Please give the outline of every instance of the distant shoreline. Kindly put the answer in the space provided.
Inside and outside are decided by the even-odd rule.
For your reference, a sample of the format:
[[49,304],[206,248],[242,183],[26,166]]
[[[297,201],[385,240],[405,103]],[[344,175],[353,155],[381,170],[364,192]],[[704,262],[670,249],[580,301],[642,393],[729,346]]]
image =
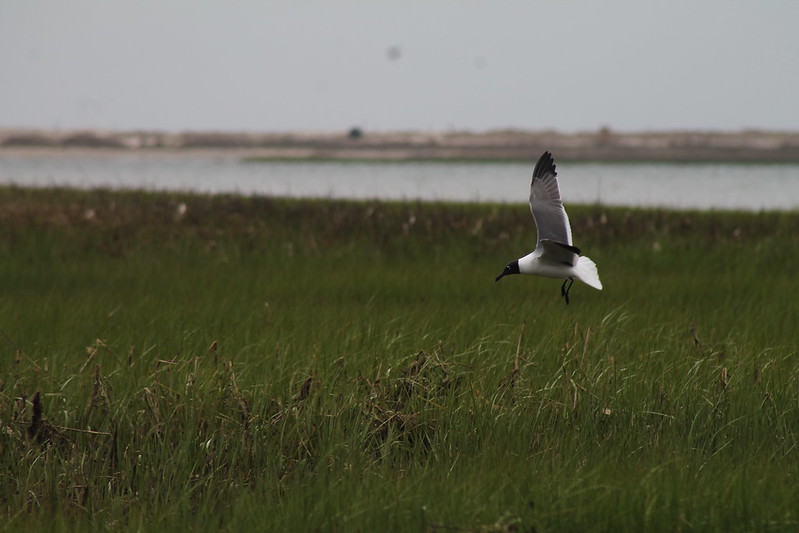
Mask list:
[[554,152],[559,160],[623,162],[716,162],[799,163],[799,132],[775,132],[751,130],[736,132],[705,132],[687,131],[622,133],[603,128],[594,132],[567,133],[506,130],[481,133],[455,132],[440,133],[416,132],[369,132],[354,128],[348,132],[330,133],[262,133],[191,132],[181,133],[147,132],[110,132],[91,130],[59,131],[31,130],[0,130],[0,156],[18,154],[42,155],[75,154],[135,154],[184,157],[194,155],[233,157],[249,160],[346,161],[531,161],[546,149]]

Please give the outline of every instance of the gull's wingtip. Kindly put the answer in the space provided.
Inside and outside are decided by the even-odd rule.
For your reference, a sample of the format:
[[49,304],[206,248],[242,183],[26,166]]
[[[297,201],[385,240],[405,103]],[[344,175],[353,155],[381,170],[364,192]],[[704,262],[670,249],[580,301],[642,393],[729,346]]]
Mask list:
[[534,178],[538,177],[542,177],[547,174],[550,173],[557,176],[556,167],[553,156],[550,151],[545,151],[540,157],[537,162],[534,169],[533,176]]

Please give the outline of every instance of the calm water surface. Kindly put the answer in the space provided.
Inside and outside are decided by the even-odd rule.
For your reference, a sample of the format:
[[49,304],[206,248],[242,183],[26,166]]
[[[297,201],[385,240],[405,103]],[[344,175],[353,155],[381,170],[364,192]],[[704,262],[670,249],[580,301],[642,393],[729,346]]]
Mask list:
[[[0,183],[28,186],[67,186],[84,188],[105,187],[124,189],[175,190],[211,193],[226,192],[297,197],[447,201],[526,202],[533,163],[461,163],[427,162],[397,163],[331,162],[245,162],[233,157],[172,156],[145,154],[106,155],[0,155]],[[598,203],[614,205],[723,209],[799,209],[799,164],[752,164],[558,163],[561,191],[566,203]]]

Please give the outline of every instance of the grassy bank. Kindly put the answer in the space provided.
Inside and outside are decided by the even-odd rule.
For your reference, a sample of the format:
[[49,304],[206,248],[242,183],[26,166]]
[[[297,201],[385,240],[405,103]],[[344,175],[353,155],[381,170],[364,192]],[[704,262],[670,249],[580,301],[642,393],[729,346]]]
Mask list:
[[536,234],[526,206],[314,202],[252,198],[0,188],[0,339],[2,387],[0,409],[0,498],[6,530],[129,529],[502,531],[615,530],[776,530],[797,528],[799,407],[795,262],[799,259],[799,213],[700,213],[569,206],[577,245],[598,263],[605,291],[575,284],[569,307],[561,301],[558,281],[517,276],[493,282],[506,262],[528,251]]
[[750,130],[734,132],[690,131],[622,132],[603,127],[595,131],[564,133],[553,131],[500,130],[480,132],[427,132],[413,131],[397,132],[363,131],[358,128],[336,132],[292,132],[276,133],[194,132],[172,133],[153,131],[0,130],[0,151],[12,153],[18,150],[49,153],[71,151],[163,153],[180,152],[184,157],[193,153],[238,154],[243,157],[268,160],[377,161],[529,161],[532,155],[548,149],[558,154],[559,161],[592,161],[739,162],[782,163],[799,162],[799,133]]

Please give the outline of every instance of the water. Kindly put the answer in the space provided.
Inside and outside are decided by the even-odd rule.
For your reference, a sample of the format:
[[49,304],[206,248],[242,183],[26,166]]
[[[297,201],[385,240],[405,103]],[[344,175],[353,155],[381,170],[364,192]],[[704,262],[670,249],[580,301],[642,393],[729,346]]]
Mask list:
[[[101,153],[91,154],[13,155],[0,154],[0,183],[39,187],[48,186],[186,191],[210,193],[234,193],[302,197],[444,201],[526,202],[532,163],[458,163],[436,162],[389,163],[347,162],[246,162],[231,156],[135,154],[114,155]],[[767,164],[559,163],[558,167],[562,194],[566,203],[598,203],[614,205],[712,209],[799,209],[799,164]]]

